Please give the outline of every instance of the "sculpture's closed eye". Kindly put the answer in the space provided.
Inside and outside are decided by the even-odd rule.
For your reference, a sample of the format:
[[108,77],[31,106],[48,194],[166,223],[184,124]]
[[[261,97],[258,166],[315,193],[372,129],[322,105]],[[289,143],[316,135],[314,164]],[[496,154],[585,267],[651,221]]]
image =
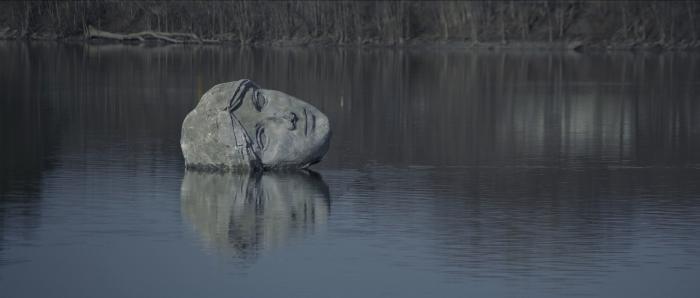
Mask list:
[[264,150],[268,142],[269,141],[267,136],[265,133],[265,128],[261,125],[260,124],[257,128],[256,133],[256,140],[259,147],[261,151]]
[[258,112],[261,112],[266,105],[268,101],[266,97],[263,95],[256,89],[254,92],[253,99],[253,103],[255,107]]

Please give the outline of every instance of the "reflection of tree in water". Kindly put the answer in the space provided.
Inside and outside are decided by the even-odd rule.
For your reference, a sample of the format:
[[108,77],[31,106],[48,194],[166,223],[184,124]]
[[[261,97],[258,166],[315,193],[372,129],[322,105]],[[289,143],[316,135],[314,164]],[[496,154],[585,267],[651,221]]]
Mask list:
[[[156,151],[180,156],[179,147],[164,145],[178,140],[181,120],[205,90],[216,83],[246,77],[270,87],[305,99],[329,116],[335,137],[323,166],[363,164],[377,159],[385,164],[469,165],[486,162],[505,164],[521,163],[542,164],[559,160],[563,166],[591,162],[618,162],[630,164],[700,164],[700,122],[694,120],[700,112],[700,104],[692,96],[700,91],[694,81],[700,60],[697,55],[674,53],[655,55],[640,54],[588,55],[554,52],[486,52],[350,49],[288,49],[256,50],[222,47],[131,47],[120,45],[97,46],[32,47],[34,66],[46,75],[39,79],[58,91],[66,85],[76,90],[71,99],[62,98],[63,117],[72,118],[71,135],[97,134],[110,142],[91,142],[90,147],[119,142],[139,143],[144,137],[159,141],[149,143]],[[66,146],[78,149],[91,139],[73,138]]]
[[22,241],[32,237],[32,231],[39,225],[41,180],[43,172],[53,167],[55,153],[58,149],[61,134],[59,116],[55,111],[56,107],[47,96],[38,95],[36,90],[47,91],[47,80],[29,80],[25,78],[33,71],[32,58],[26,43],[8,43],[0,46],[0,63],[4,70],[0,72],[0,139],[4,140],[0,148],[0,264],[6,261],[2,256],[2,250],[8,238]]
[[[481,52],[410,50],[389,51],[366,49],[358,50],[302,51],[301,50],[242,51],[235,59],[223,57],[221,65],[234,65],[237,72],[257,78],[271,88],[287,91],[309,101],[327,114],[333,126],[334,137],[328,157],[321,166],[345,164],[349,167],[373,159],[388,164],[470,165],[483,162],[544,164],[559,160],[563,165],[585,162],[620,162],[640,164],[700,164],[700,122],[696,121],[700,112],[700,104],[694,97],[700,90],[695,81],[700,56],[684,54],[643,54],[587,55],[557,52]],[[356,155],[340,155],[339,152],[363,152]],[[301,69],[306,70],[303,76],[293,75]]]
[[[349,195],[342,200],[351,204],[355,213],[372,219],[372,226],[359,226],[368,233],[390,231],[395,239],[421,239],[428,243],[431,255],[444,264],[444,270],[458,277],[543,275],[573,282],[580,277],[592,277],[611,268],[639,266],[639,253],[670,252],[670,256],[656,255],[648,258],[661,264],[673,264],[672,258],[700,253],[697,242],[700,223],[700,203],[696,198],[699,188],[700,172],[696,169],[662,168],[599,168],[577,169],[513,167],[434,169],[414,169],[410,170],[377,168],[365,173],[345,172],[339,175],[326,175],[332,188],[350,184]],[[412,250],[401,246],[400,241],[384,242],[386,251]],[[680,264],[691,267],[699,264]]]
[[[186,76],[174,77],[162,75],[169,72],[186,72],[179,60],[163,61],[168,51],[128,51],[104,49],[95,52],[90,46],[65,44],[8,42],[0,44],[0,110],[0,138],[4,141],[0,149],[0,251],[6,245],[8,237],[20,240],[31,237],[31,231],[37,227],[40,215],[41,177],[58,162],[67,167],[80,166],[110,158],[108,154],[123,154],[114,158],[135,167],[142,166],[144,157],[152,162],[154,156],[171,155],[176,161],[181,155],[179,147],[170,145],[179,139],[179,129],[171,129],[180,126],[182,118],[190,108],[182,102],[195,103],[194,91],[171,86],[190,86],[191,78]],[[131,75],[136,70],[142,75]]]
[[[36,80],[21,80],[45,85],[46,89],[74,92],[61,95],[61,114],[67,121],[66,130],[73,136],[65,146],[77,151],[88,141],[91,148],[126,141],[133,144],[150,137],[152,150],[180,156],[179,147],[166,145],[178,140],[181,120],[205,90],[216,83],[246,77],[270,87],[305,99],[329,116],[335,136],[326,160],[320,166],[365,164],[370,159],[393,165],[405,163],[439,165],[472,164],[486,162],[543,164],[557,160],[566,165],[592,161],[644,164],[700,164],[700,122],[696,121],[700,106],[693,96],[700,91],[693,80],[698,69],[699,56],[681,53],[596,55],[553,52],[487,52],[350,49],[290,49],[256,50],[222,47],[131,47],[119,45],[53,47],[34,45],[28,49],[33,70],[41,73]],[[96,142],[81,135],[95,135],[110,142]],[[17,76],[6,71],[1,76]]]
[[[31,236],[31,231],[38,226],[41,177],[46,170],[52,168],[60,156],[70,156],[70,160],[60,161],[67,166],[78,166],[112,157],[107,154],[123,154],[115,158],[133,167],[144,166],[143,158],[153,161],[153,156],[182,156],[179,147],[170,145],[179,141],[179,127],[182,119],[190,107],[186,103],[195,104],[196,96],[190,88],[193,77],[187,76],[166,76],[165,73],[189,73],[188,66],[182,62],[188,55],[171,57],[167,48],[146,49],[142,48],[114,47],[95,48],[82,45],[59,45],[51,43],[9,43],[0,43],[0,64],[4,70],[0,72],[0,139],[6,140],[0,148],[0,252],[8,236],[20,240]],[[137,70],[140,76],[132,75]]]
[[317,173],[307,171],[276,173],[207,173],[187,171],[182,184],[181,205],[183,216],[188,220],[210,248],[222,254],[244,259],[253,259],[260,251],[282,247],[290,241],[299,238],[320,228],[325,224],[330,210],[329,192],[328,187]]

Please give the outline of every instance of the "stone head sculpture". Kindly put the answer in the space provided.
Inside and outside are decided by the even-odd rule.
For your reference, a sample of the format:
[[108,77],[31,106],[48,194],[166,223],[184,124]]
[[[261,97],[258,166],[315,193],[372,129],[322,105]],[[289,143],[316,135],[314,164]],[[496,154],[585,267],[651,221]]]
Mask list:
[[215,85],[203,95],[198,104],[186,117],[183,123],[181,135],[181,146],[187,168],[219,170],[285,168],[303,168],[320,161],[328,150],[330,138],[330,128],[328,118],[320,111],[308,103],[279,91],[261,89],[249,79]]

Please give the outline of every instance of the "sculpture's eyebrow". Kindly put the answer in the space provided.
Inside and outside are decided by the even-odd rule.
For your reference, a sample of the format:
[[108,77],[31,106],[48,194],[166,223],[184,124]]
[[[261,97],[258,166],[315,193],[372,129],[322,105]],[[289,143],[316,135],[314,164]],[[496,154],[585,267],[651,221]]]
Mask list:
[[251,80],[245,79],[239,84],[230,100],[228,105],[227,110],[231,113],[240,107],[243,101],[243,99],[247,93],[251,89],[256,90],[260,88]]

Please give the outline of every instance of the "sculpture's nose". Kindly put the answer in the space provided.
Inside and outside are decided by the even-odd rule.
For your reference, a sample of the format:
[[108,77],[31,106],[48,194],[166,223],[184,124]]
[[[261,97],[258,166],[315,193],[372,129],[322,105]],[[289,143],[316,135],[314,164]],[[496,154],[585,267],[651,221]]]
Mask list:
[[274,113],[274,117],[278,119],[282,119],[290,124],[288,128],[293,131],[296,127],[296,122],[298,121],[298,117],[295,113],[291,112],[276,112],[278,113]]

